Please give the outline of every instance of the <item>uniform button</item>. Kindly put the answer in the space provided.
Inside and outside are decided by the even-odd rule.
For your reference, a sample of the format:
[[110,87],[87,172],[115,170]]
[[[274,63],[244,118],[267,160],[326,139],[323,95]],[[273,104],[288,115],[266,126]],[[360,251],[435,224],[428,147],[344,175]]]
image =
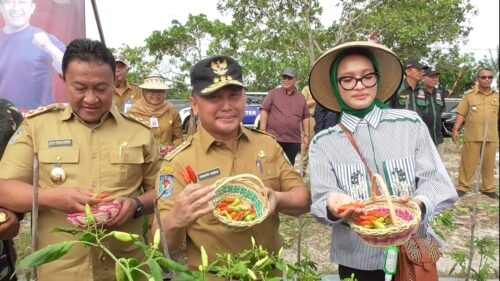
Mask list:
[[97,185],[95,181],[94,180],[91,184],[92,187],[96,187]]
[[96,159],[97,158],[97,154],[96,153],[92,153],[91,157],[92,159]]

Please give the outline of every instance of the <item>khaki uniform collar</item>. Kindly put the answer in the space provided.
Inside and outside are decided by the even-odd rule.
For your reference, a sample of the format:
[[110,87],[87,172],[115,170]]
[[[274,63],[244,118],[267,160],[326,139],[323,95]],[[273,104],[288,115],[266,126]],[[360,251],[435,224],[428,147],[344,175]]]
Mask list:
[[489,91],[485,93],[486,92],[483,92],[478,88],[475,89],[473,93],[475,94],[479,94],[486,95],[494,94],[497,92],[492,88],[490,87]]
[[132,89],[129,82],[126,79],[125,82],[125,90],[120,93],[118,90],[119,89],[115,87],[115,92],[114,90],[115,94],[116,94],[120,96],[121,96],[125,93],[130,89]]
[[[200,125],[198,130],[196,133],[193,137],[194,139],[198,140],[204,152],[208,152],[208,150],[213,146],[211,145],[216,145],[221,142],[223,142],[216,139],[207,131]],[[248,132],[248,129],[247,129],[240,125],[240,134],[236,137],[237,141],[244,140],[248,141],[250,140]]]
[[[96,128],[101,126],[106,120],[110,118],[116,120],[117,123],[122,118],[116,106],[112,105],[109,111],[107,112],[102,116],[100,124],[95,127]],[[81,123],[85,125],[85,126],[89,126],[84,121],[80,119],[72,109],[72,107],[68,105],[62,114],[60,119],[63,121],[68,121],[72,119],[73,117]]]

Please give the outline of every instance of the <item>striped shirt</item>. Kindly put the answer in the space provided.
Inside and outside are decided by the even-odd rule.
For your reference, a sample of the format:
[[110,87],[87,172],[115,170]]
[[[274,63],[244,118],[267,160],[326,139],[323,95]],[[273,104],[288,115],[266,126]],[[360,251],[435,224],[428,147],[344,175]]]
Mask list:
[[[342,114],[341,123],[352,133],[362,155],[372,172],[380,174],[385,180],[391,195],[400,196],[408,195],[420,199],[427,209],[417,236],[436,236],[428,224],[437,216],[458,201],[458,196],[425,125],[416,113],[408,110],[381,109],[376,107],[362,119],[346,113]],[[371,198],[370,181],[364,163],[340,127],[337,125],[319,132],[313,139],[309,154],[310,163],[312,200],[311,213],[320,222],[332,227],[331,260],[338,264],[362,270],[382,270],[384,248],[368,246],[342,220],[332,221],[327,218],[327,198],[332,193],[344,193],[350,195],[354,200]]]

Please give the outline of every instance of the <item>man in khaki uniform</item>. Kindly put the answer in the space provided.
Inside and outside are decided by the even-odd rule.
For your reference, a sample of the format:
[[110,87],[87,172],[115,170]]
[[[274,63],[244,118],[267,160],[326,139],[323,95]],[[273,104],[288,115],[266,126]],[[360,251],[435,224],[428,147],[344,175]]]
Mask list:
[[477,164],[480,160],[482,147],[484,142],[483,162],[481,164],[482,185],[479,190],[484,194],[493,199],[498,200],[494,178],[495,160],[499,139],[497,122],[499,117],[499,93],[491,88],[491,83],[495,77],[493,71],[488,68],[483,68],[478,72],[477,79],[477,87],[467,94],[463,96],[456,110],[457,115],[452,134],[453,141],[457,143],[458,137],[458,131],[465,121],[463,144],[459,173],[459,185],[457,188],[457,192],[460,197],[465,195],[470,189],[474,181],[474,176]]
[[[310,195],[300,176],[285,158],[284,153],[279,144],[270,136],[264,133],[240,126],[245,110],[245,97],[241,67],[234,59],[224,56],[216,56],[201,60],[191,70],[191,83],[193,87],[193,94],[190,100],[195,114],[199,117],[200,125],[196,133],[175,150],[165,157],[155,187],[161,198],[158,203],[169,249],[178,249],[186,240],[188,263],[191,269],[197,269],[200,262],[200,246],[205,247],[210,263],[216,259],[216,253],[220,250],[234,254],[252,248],[251,237],[259,244],[271,252],[277,252],[282,245],[279,233],[279,212],[291,215],[299,215],[309,211]],[[208,202],[214,198],[214,182],[224,177],[233,176],[244,173],[249,173],[261,178],[266,187],[265,192],[270,202],[270,212],[268,217],[261,223],[242,231],[236,232],[228,229],[212,215]],[[197,172],[198,184],[187,184],[179,174],[188,164]]]
[[[314,136],[315,119],[313,118],[316,104],[316,102],[313,98],[310,92],[309,86],[307,85],[301,91],[304,96],[305,97],[307,106],[309,110],[310,115],[309,122],[309,134],[308,132],[309,139],[309,143],[311,143],[312,139]],[[309,158],[309,146],[304,146],[303,144],[301,154],[302,158],[302,176],[305,176],[308,164]]]
[[141,97],[141,92],[140,88],[136,85],[127,81],[127,77],[129,68],[129,64],[123,56],[119,54],[114,54],[115,58],[116,66],[116,88],[114,92],[114,101],[120,112],[127,112],[130,107]]
[[[39,159],[39,215],[37,243],[39,249],[55,243],[80,238],[69,234],[50,232],[56,227],[71,227],[65,220],[67,213],[84,212],[85,204],[99,204],[101,200],[94,199],[94,194],[109,193],[110,199],[121,204],[121,208],[116,217],[104,227],[140,234],[143,220],[139,216],[153,211],[154,180],[160,164],[159,159],[149,127],[120,113],[112,104],[115,81],[115,64],[113,56],[102,42],[85,39],[76,39],[68,45],[63,58],[63,78],[66,84],[69,106],[54,104],[31,112],[11,139],[0,164],[0,205],[17,212],[24,213],[32,211],[34,155]],[[38,281],[74,280],[114,280],[114,260],[96,248],[73,247],[70,252],[56,261],[37,268]],[[107,247],[118,257],[143,257],[141,250],[133,244],[127,244],[106,238]]]

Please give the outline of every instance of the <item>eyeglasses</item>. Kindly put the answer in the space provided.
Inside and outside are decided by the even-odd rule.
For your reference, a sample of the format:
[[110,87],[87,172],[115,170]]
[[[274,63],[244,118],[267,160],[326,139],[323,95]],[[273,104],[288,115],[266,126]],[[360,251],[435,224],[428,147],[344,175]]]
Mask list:
[[283,80],[292,80],[295,78],[290,76],[285,75],[281,78],[283,78]]
[[378,73],[374,72],[367,74],[360,78],[356,78],[351,76],[338,77],[337,81],[344,90],[353,90],[357,85],[360,81],[362,85],[367,88],[370,88],[376,85],[378,81]]
[[493,76],[480,76],[479,78],[483,80],[490,79],[490,80],[493,79]]

